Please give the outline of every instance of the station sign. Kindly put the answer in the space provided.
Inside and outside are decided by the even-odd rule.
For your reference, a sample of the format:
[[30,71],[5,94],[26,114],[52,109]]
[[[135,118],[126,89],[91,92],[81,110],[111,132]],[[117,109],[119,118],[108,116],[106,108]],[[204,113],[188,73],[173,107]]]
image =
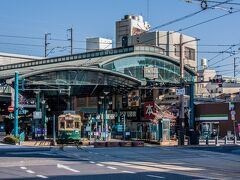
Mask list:
[[155,110],[155,103],[153,102],[145,102],[144,105],[144,118],[147,119],[153,119],[156,117],[154,116]]

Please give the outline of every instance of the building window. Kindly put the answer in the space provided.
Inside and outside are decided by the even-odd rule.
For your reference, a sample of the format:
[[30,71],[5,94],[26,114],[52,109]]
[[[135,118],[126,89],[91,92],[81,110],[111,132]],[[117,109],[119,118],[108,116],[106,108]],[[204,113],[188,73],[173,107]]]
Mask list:
[[175,46],[174,53],[175,51],[175,56],[180,57],[180,45],[176,44]]
[[185,58],[192,60],[195,60],[195,49],[189,48],[190,47],[185,47]]

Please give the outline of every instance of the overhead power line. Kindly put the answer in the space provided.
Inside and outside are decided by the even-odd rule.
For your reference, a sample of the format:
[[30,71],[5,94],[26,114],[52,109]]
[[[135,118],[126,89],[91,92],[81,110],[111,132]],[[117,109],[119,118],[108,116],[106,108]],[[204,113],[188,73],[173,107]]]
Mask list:
[[[206,10],[207,9],[203,9],[201,10],[200,10],[190,14],[184,16],[168,22],[161,25],[155,27],[149,30],[152,31],[153,31],[161,28],[172,24],[186,19],[194,16]],[[218,2],[217,4],[210,7],[211,8],[224,4],[233,0],[229,0],[222,2]]]
[[211,67],[219,63],[220,62],[222,62],[236,55],[240,54],[240,52],[236,53],[234,53],[220,60],[213,63],[214,64],[209,65],[209,67]]

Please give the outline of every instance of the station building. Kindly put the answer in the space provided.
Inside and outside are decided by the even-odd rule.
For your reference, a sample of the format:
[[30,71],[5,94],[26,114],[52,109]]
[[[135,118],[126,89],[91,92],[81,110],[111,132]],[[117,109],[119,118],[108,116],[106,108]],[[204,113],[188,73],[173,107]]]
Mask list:
[[[122,40],[122,44],[118,44],[117,48],[105,49],[101,49],[99,44],[94,52],[89,48],[89,52],[49,58],[31,58],[20,62],[0,65],[0,74],[1,88],[6,90],[0,93],[2,97],[9,92],[11,96],[5,105],[8,106],[13,102],[14,82],[14,75],[16,71],[20,74],[19,84],[20,94],[19,103],[21,108],[19,117],[20,119],[20,127],[30,134],[35,132],[36,126],[45,126],[50,134],[52,129],[52,122],[48,121],[48,117],[57,116],[61,114],[66,110],[75,112],[81,114],[83,123],[88,124],[89,118],[94,116],[100,124],[103,120],[102,116],[105,110],[107,117],[108,125],[112,127],[121,121],[121,114],[125,115],[127,131],[134,132],[144,132],[145,136],[141,134],[142,138],[146,138],[146,132],[151,131],[152,119],[146,116],[145,105],[150,102],[152,104],[165,105],[157,102],[164,93],[169,93],[168,89],[171,88],[175,89],[181,86],[180,81],[180,64],[178,56],[170,56],[168,49],[164,51],[162,47],[144,43],[130,44],[125,42],[125,34],[116,34],[122,37],[116,38]],[[191,55],[192,52],[184,51],[184,77],[186,88],[186,99],[190,102],[186,104],[186,111],[191,114],[187,120],[186,125],[193,128],[194,120],[193,112],[194,80],[196,73],[197,59]],[[144,21],[139,17],[132,18],[126,17],[117,23],[119,27],[122,21],[127,22],[135,32],[139,32],[131,21]],[[12,125],[11,117],[7,113],[4,118],[8,128],[7,132],[10,132]],[[40,120],[33,117],[35,111],[41,111],[43,115]],[[146,29],[143,31],[148,31],[149,25],[143,22]],[[178,55],[179,49],[174,48],[175,54]],[[133,38],[137,34],[128,34]],[[197,53],[197,48],[195,48],[194,55]],[[178,109],[176,102],[175,104],[175,109]],[[99,42],[104,40],[98,38]],[[187,42],[184,46],[188,46]]]

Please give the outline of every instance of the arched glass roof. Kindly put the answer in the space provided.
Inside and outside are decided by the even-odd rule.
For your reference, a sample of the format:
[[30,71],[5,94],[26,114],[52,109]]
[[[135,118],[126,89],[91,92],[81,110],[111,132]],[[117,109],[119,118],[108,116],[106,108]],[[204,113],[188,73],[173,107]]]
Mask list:
[[79,67],[61,67],[63,68],[49,69],[37,72],[26,74],[20,77],[20,86],[21,88],[23,83],[22,79],[24,79],[24,85],[25,91],[33,91],[37,89],[44,89],[48,90],[49,89],[48,93],[52,94],[56,94],[58,90],[64,89],[65,91],[71,85],[71,95],[89,95],[100,94],[104,89],[108,88],[110,92],[121,93],[134,89],[141,85],[141,81],[133,77],[128,76],[124,74],[99,68],[91,68],[87,67],[83,68]]
[[[117,59],[102,64],[102,68],[123,73],[130,76],[134,77],[140,80],[154,79],[156,81],[164,83],[179,84],[180,82],[180,70],[179,63],[165,58],[157,57],[159,56],[143,55],[133,55],[135,56],[130,56]],[[194,74],[189,68],[188,70],[185,66],[185,77],[184,75],[185,81],[191,82],[189,81],[192,81],[192,76],[193,78]],[[151,74],[152,72],[152,76],[151,78]],[[150,72],[150,77],[149,75]]]

